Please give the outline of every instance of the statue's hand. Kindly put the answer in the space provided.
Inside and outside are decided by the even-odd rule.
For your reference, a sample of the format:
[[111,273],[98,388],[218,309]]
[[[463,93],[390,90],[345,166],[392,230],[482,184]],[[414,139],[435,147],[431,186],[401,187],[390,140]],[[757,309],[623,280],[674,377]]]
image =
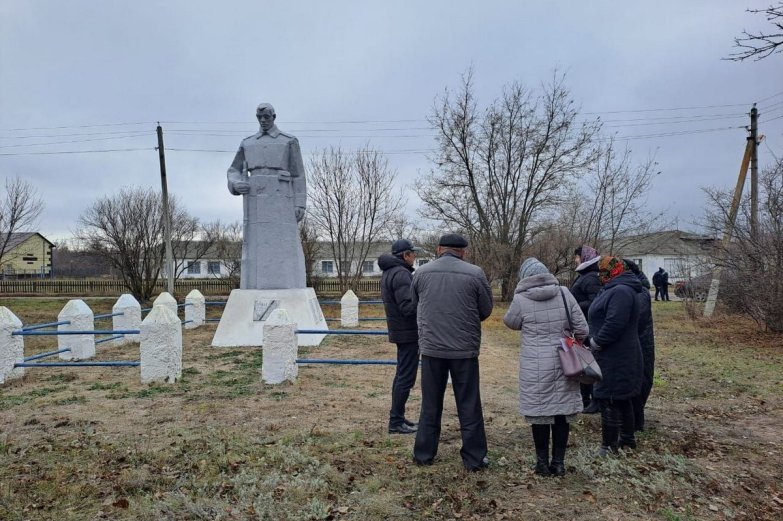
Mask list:
[[248,194],[250,190],[250,185],[248,182],[244,181],[238,181],[233,183],[233,190],[239,194]]
[[306,212],[305,208],[299,207],[298,206],[295,210],[295,214],[297,222],[301,221],[304,217]]

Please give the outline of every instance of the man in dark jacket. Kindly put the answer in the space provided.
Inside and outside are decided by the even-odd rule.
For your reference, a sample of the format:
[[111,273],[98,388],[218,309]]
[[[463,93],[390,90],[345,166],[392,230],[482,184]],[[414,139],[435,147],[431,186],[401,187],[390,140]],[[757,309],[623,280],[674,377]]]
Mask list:
[[480,394],[478,359],[481,339],[481,322],[490,316],[493,306],[491,289],[484,272],[478,267],[463,260],[468,241],[458,234],[447,234],[440,237],[436,260],[418,269],[413,278],[413,301],[418,303],[417,316],[422,363],[421,370],[422,403],[418,430],[414,447],[413,459],[419,464],[427,465],[432,463],[438,451],[444,395],[448,379],[450,374],[459,418],[462,440],[461,455],[465,468],[470,471],[480,470],[488,465],[486,436]]
[[[601,258],[595,249],[586,244],[575,249],[574,253],[577,266],[575,270],[578,275],[570,290],[580,307],[584,316],[587,317],[590,305],[602,288],[598,275],[598,263]],[[596,414],[599,410],[599,404],[592,396],[593,384],[580,384],[580,390],[585,414]]]
[[668,290],[668,281],[669,277],[668,273],[660,266],[659,269],[653,276],[653,284],[655,288],[655,300],[657,301],[660,294],[660,296],[662,301],[669,301]]
[[411,299],[411,286],[413,267],[417,253],[422,248],[415,247],[409,240],[399,239],[392,244],[391,253],[382,254],[378,259],[378,265],[383,272],[380,284],[387,321],[389,342],[397,343],[397,365],[392,387],[392,395],[388,429],[389,433],[411,434],[416,432],[416,424],[405,418],[405,408],[411,389],[415,383],[418,369],[419,358],[418,334],[416,316],[416,306]]

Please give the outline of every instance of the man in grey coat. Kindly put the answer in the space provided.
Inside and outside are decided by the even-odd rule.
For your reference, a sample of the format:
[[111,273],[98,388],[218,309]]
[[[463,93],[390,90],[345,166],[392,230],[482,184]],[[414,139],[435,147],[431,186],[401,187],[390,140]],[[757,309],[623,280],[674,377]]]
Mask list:
[[417,317],[421,358],[421,377],[422,399],[419,427],[415,441],[413,458],[417,464],[431,465],[437,453],[441,427],[443,402],[448,379],[450,374],[459,418],[462,440],[461,457],[467,471],[480,470],[488,465],[486,439],[480,393],[478,360],[481,337],[481,322],[490,316],[493,306],[491,288],[483,271],[478,267],[463,260],[468,241],[456,233],[441,236],[437,250],[438,258],[417,270],[413,277],[412,299],[417,305]]

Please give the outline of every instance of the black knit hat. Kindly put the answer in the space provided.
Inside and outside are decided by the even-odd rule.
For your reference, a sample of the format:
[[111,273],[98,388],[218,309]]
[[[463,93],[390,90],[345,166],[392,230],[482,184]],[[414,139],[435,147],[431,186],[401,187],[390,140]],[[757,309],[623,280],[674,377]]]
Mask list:
[[440,238],[438,245],[443,247],[460,248],[466,248],[468,245],[468,241],[462,236],[458,234],[454,233],[450,233],[442,236]]

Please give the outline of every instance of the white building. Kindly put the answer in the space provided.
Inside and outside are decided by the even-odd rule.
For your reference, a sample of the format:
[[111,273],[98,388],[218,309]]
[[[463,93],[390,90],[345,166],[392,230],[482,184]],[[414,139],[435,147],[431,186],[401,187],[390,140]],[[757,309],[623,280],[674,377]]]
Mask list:
[[613,253],[624,258],[634,260],[651,282],[654,273],[662,266],[669,274],[670,283],[697,276],[710,271],[712,265],[711,257],[718,242],[715,238],[677,230],[670,230],[616,239]]

